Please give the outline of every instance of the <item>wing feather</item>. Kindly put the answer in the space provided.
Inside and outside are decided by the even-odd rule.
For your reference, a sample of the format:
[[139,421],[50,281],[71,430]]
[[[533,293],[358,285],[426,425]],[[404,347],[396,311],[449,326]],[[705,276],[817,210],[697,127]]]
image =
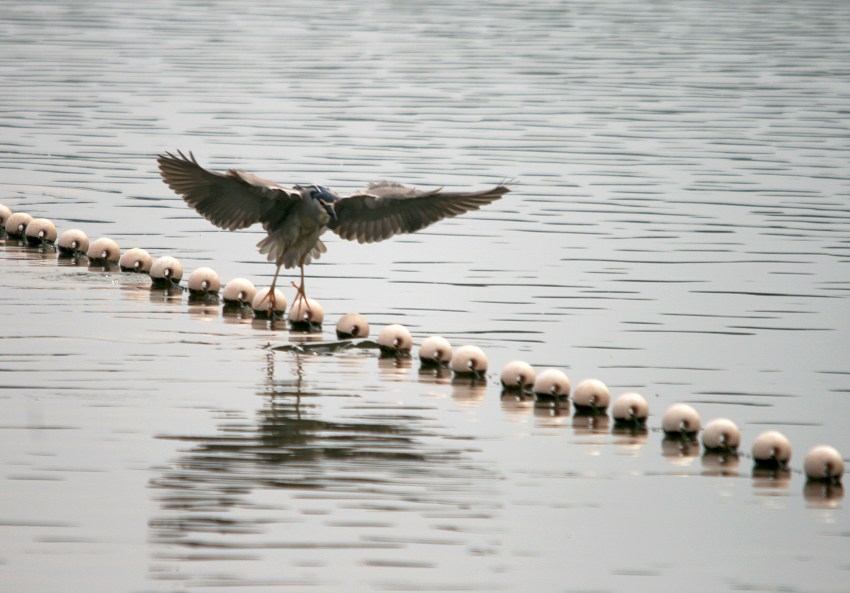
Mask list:
[[372,185],[365,191],[338,200],[334,203],[337,219],[329,224],[329,228],[343,239],[366,243],[384,240],[396,234],[414,232],[445,218],[452,217],[482,207],[500,198],[510,190],[506,185],[499,185],[488,190],[473,192],[444,192],[440,189],[423,191],[393,183],[384,182]]
[[167,153],[158,156],[159,169],[164,182],[200,214],[218,227],[229,230],[245,228],[255,223],[266,220],[275,207],[288,209],[294,201],[300,199],[300,194],[249,173],[231,170],[224,174],[210,171],[200,166],[191,152],[188,157],[178,150],[177,156]]

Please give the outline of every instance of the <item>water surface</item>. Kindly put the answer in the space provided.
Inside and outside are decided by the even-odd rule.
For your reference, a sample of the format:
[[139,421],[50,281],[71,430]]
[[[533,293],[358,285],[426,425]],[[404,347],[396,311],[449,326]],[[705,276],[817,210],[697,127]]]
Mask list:
[[[382,244],[363,246],[326,236],[329,252],[308,269],[307,289],[327,310],[326,341],[338,316],[357,309],[378,328],[395,321],[409,326],[417,342],[432,334],[479,346],[491,356],[488,382],[478,385],[420,372],[417,362],[380,360],[372,350],[321,356],[268,350],[306,337],[151,290],[145,278],[60,262],[53,253],[0,239],[0,481],[0,583],[10,591],[168,592],[173,591],[657,591],[662,590],[845,591],[850,578],[850,522],[843,493],[805,486],[801,458],[822,441],[850,452],[850,315],[850,176],[850,5],[828,2],[453,3],[229,3],[3,2],[0,120],[0,203],[72,227],[182,260],[187,270],[212,266],[225,281],[240,275],[268,285],[274,269],[254,251],[263,231],[218,232],[159,181],[154,155],[180,147],[217,171],[237,166],[282,183],[317,182],[347,193],[384,178],[425,186],[480,188],[511,178],[513,193],[488,208]],[[564,369],[572,379],[602,378],[616,395],[634,389],[648,397],[652,413],[648,434],[617,433],[605,419],[592,420],[499,394],[497,371],[515,358]],[[659,417],[673,402],[689,402],[708,420],[725,415],[742,427],[744,455],[725,464],[662,438]],[[796,447],[789,475],[755,476],[747,452],[757,434],[780,429]]]

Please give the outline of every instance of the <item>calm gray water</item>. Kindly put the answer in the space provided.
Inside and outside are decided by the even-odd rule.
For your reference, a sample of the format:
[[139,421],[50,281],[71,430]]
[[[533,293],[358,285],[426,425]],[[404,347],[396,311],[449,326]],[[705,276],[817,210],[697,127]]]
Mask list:
[[[225,281],[240,275],[267,285],[274,270],[254,249],[262,231],[218,232],[159,181],[154,156],[164,150],[187,149],[212,169],[242,168],[283,183],[314,182],[348,193],[384,177],[425,187],[480,188],[512,178],[513,192],[487,209],[382,243],[365,247],[327,236],[328,253],[308,269],[308,290],[327,310],[326,341],[339,315],[354,309],[367,315],[375,328],[403,322],[419,342],[432,333],[483,348],[491,357],[489,382],[478,386],[420,373],[417,362],[381,360],[370,350],[318,356],[268,350],[306,337],[150,291],[145,278],[60,263],[52,252],[0,241],[0,590],[17,592],[406,591],[777,591],[844,592],[850,590],[850,519],[843,491],[806,487],[801,462],[810,446],[827,442],[850,456],[850,4],[844,1],[440,2],[313,3],[153,2],[0,2],[0,203],[74,228],[182,260],[187,270],[212,266]],[[574,382],[597,376],[616,394],[637,389],[651,402],[650,431],[642,435],[615,433],[610,425],[500,396],[497,373],[516,358],[565,370]],[[705,420],[729,416],[743,429],[743,455],[724,466],[661,438],[661,413],[676,401],[693,404]],[[796,447],[790,475],[754,476],[748,450],[760,431],[780,429]]]

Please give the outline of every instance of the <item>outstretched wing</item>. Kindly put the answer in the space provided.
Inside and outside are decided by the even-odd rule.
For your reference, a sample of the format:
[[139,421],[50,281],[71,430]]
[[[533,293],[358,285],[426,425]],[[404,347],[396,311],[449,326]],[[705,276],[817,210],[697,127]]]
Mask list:
[[479,208],[500,198],[509,191],[507,186],[499,185],[491,189],[477,192],[445,192],[440,189],[424,191],[389,182],[383,182],[370,185],[366,191],[339,199],[334,204],[337,220],[331,220],[327,227],[344,239],[365,243],[381,241],[400,233],[409,233],[419,230],[444,218],[451,217]]
[[242,229],[266,219],[271,209],[276,206],[290,206],[300,198],[300,194],[248,173],[232,170],[224,174],[209,171],[198,164],[191,151],[188,158],[179,150],[176,156],[170,153],[158,156],[158,163],[164,182],[199,213],[215,225],[228,230]]

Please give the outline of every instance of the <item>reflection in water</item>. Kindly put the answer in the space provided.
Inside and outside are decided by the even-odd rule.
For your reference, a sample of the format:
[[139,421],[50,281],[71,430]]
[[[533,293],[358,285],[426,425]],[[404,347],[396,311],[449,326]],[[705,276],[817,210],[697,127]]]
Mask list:
[[662,455],[670,462],[676,465],[689,465],[700,452],[700,445],[696,439],[683,436],[664,436],[662,443]]
[[723,452],[705,451],[701,460],[703,468],[703,475],[710,476],[721,476],[736,477],[740,475],[739,469],[740,461],[739,454]]
[[[411,530],[407,539],[386,538],[379,533],[397,522],[410,525],[411,517],[441,517],[443,531],[462,532],[466,521],[487,520],[494,508],[482,486],[493,479],[488,469],[470,463],[463,450],[445,446],[444,439],[408,408],[403,412],[363,401],[353,393],[315,391],[306,387],[303,354],[288,354],[294,366],[291,377],[277,378],[275,352],[267,354],[267,377],[258,394],[264,402],[252,420],[226,419],[215,434],[202,436],[171,435],[162,437],[191,445],[151,482],[161,509],[150,522],[150,539],[159,561],[195,559],[213,554],[216,559],[244,560],[255,558],[270,550],[357,549],[367,556],[377,550],[401,550],[419,544],[440,545],[440,538],[428,534],[428,527]],[[323,399],[333,396],[350,401],[356,416],[340,420],[323,419]],[[320,535],[303,527],[318,517],[324,522]],[[257,517],[273,507],[274,519]],[[374,359],[358,354],[353,359],[367,362]],[[331,509],[324,502],[336,501]],[[477,389],[466,384],[463,389]],[[378,564],[383,561],[363,559]]]
[[572,426],[576,435],[580,435],[584,436],[606,434],[610,432],[611,419],[606,415],[586,414],[575,414],[572,418]]
[[790,470],[781,468],[767,468],[754,466],[752,471],[754,492],[757,494],[771,496],[781,491],[784,495],[791,483],[792,473]]
[[804,486],[803,492],[808,508],[831,509],[840,508],[840,504],[844,496],[844,489],[842,485],[823,481],[807,481]]
[[517,420],[523,420],[534,411],[534,398],[533,396],[513,391],[506,391],[502,390],[500,399],[502,411]]
[[485,378],[480,378],[472,376],[456,376],[451,379],[452,393],[452,397],[455,402],[461,405],[468,406],[472,406],[481,404],[486,394],[487,388],[487,382]]

